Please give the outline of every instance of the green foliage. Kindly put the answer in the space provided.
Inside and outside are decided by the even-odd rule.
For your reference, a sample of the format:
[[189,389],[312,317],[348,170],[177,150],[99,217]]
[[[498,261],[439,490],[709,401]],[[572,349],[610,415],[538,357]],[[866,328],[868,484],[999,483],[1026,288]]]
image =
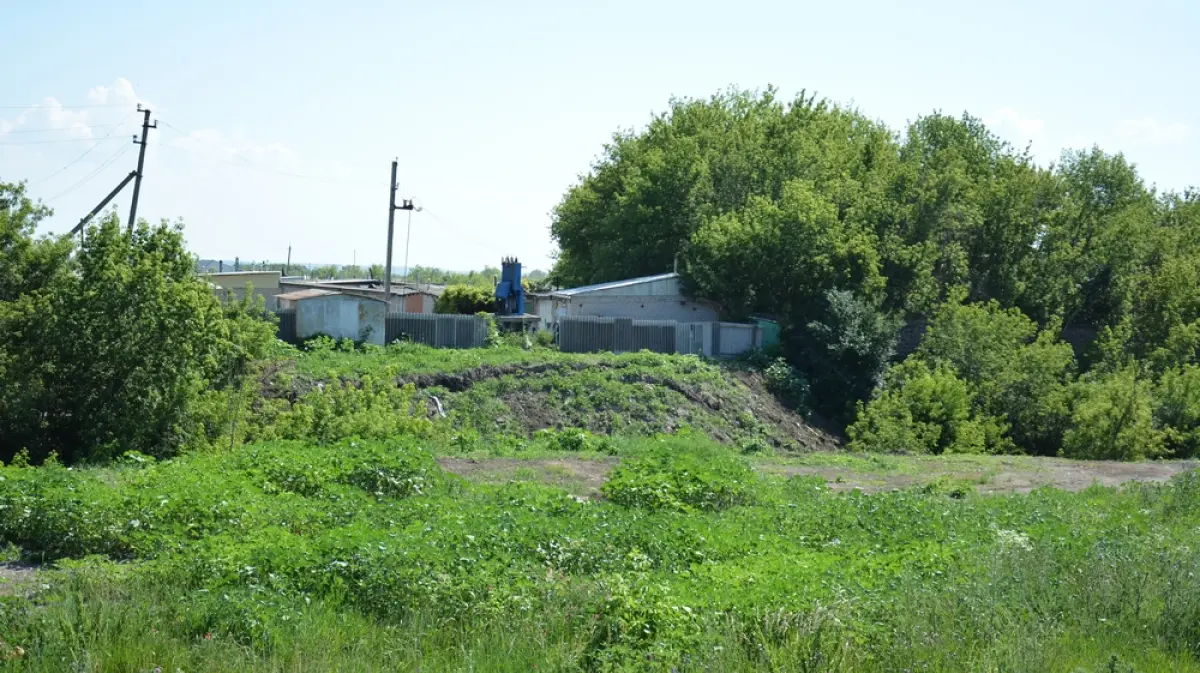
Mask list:
[[[1111,330],[1105,365],[1111,372],[1132,359],[1145,364],[1153,376],[1200,360],[1200,192],[1155,194],[1125,158],[1096,148],[1066,152],[1054,167],[1039,167],[1028,152],[1004,143],[976,117],[927,114],[896,134],[858,111],[805,96],[784,102],[770,89],[760,92],[726,91],[707,99],[677,99],[643,129],[616,134],[590,171],[568,190],[554,212],[551,233],[562,250],[551,276],[564,286],[663,272],[678,258],[689,291],[721,303],[729,318],[765,313],[778,317],[788,358],[811,382],[815,410],[844,423],[879,384],[888,356],[891,318],[945,314],[945,305],[982,305],[975,316],[960,313],[944,319],[962,323],[958,333],[943,324],[949,342],[989,325],[1001,328],[975,348],[977,363],[978,371],[956,362],[985,413],[1007,419],[1016,445],[1038,454],[1057,452],[1070,412],[1064,390],[1073,375],[1065,347],[1054,340],[1060,327]],[[1014,352],[1037,361],[1014,360],[1022,371],[1001,370],[1012,380],[986,380],[993,364]],[[858,320],[847,321],[846,301],[830,298],[838,290],[858,303]],[[1097,351],[1082,359],[1084,372],[1097,364]]]
[[803,412],[809,406],[809,384],[802,374],[801,374],[783,358],[777,358],[763,369],[763,375],[768,389],[782,401],[791,408]]
[[1200,454],[1200,367],[1190,365],[1183,368],[1166,372],[1160,381],[1155,394],[1158,405],[1154,412],[1156,424],[1163,429],[1167,455],[1178,458],[1193,458]]
[[811,385],[814,408],[840,421],[848,421],[852,416],[854,404],[865,397],[879,385],[896,343],[898,322],[881,311],[871,303],[846,291],[838,290],[825,293],[823,318],[808,323],[806,330],[791,333],[786,345],[792,361],[801,363]]
[[1089,377],[1080,381],[1070,427],[1065,434],[1061,454],[1073,458],[1124,460],[1134,460],[1159,456],[1163,450],[1164,435],[1154,424],[1154,402],[1152,396],[1152,384],[1139,377],[1135,369],[1129,368],[1112,373]]
[[964,305],[951,302],[941,306],[930,324],[916,355],[927,363],[950,366],[968,384],[974,400],[973,407],[976,414],[1004,419],[1011,438],[1020,449],[1035,454],[1052,455],[1057,452],[1070,419],[1070,387],[1074,374],[1074,358],[1071,346],[1056,339],[1057,322],[1039,332],[1036,324],[1016,309],[1002,309],[997,302]]
[[260,311],[245,303],[223,306],[194,274],[192,259],[184,248],[181,230],[165,224],[153,227],[141,224],[127,236],[113,215],[87,231],[83,246],[62,272],[47,276],[47,283],[0,305],[0,376],[13,383],[0,401],[0,458],[27,447],[37,461],[55,450],[67,461],[109,458],[129,449],[153,455],[170,455],[202,433],[191,412],[205,389],[238,385],[250,363],[262,357],[273,340],[273,328]]
[[922,453],[978,453],[1005,449],[1001,436],[1004,428],[996,418],[978,415],[974,410],[974,397],[967,383],[957,376],[952,368],[943,364],[931,366],[918,359],[911,359],[889,371],[887,382],[879,395],[859,411],[858,418],[846,431],[850,439],[849,449],[859,451]]
[[456,314],[471,315],[483,312],[488,313],[493,312],[495,305],[492,287],[486,286],[453,285],[446,288],[438,298],[435,304],[435,312],[443,314]]
[[536,483],[476,484],[444,476],[416,440],[345,441],[329,446],[274,442],[156,461],[137,456],[108,468],[0,467],[0,545],[16,543],[28,557],[49,561],[30,583],[0,597],[0,643],[25,657],[0,661],[0,670],[58,670],[64,660],[102,661],[139,670],[151,664],[203,670],[402,670],[417,669],[530,670],[548,665],[567,670],[819,670],[941,670],[1102,670],[1114,653],[1139,671],[1195,671],[1200,602],[1200,564],[1192,550],[1200,540],[1200,475],[1183,474],[1170,483],[1069,493],[1047,489],[1023,496],[971,495],[970,485],[956,480],[877,494],[831,492],[810,478],[787,479],[754,474],[728,450],[691,436],[643,440],[627,448],[633,458],[611,475],[609,498],[588,501]]
[[754,488],[756,480],[747,463],[731,455],[718,451],[704,453],[686,450],[677,442],[656,448],[646,455],[625,461],[613,471],[602,492],[612,502],[625,506],[653,510],[688,511],[694,510],[715,511],[738,505],[752,504],[755,500]]
[[65,271],[67,258],[71,250],[71,240],[66,237],[53,237],[34,238],[38,225],[54,212],[40,203],[35,203],[27,197],[24,183],[12,184],[0,182],[0,302],[9,302],[49,284]]

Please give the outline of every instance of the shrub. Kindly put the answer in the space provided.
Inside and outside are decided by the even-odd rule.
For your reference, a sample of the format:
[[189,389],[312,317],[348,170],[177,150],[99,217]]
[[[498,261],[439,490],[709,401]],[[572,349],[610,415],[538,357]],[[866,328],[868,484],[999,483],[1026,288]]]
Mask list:
[[539,431],[535,434],[535,439],[543,440],[551,450],[570,452],[596,452],[608,454],[613,454],[616,450],[610,438],[603,436],[596,435],[584,429],[576,428],[568,428],[563,430],[547,429]]
[[1157,406],[1155,410],[1156,423],[1163,429],[1166,450],[1172,456],[1178,458],[1192,458],[1200,454],[1200,367],[1189,365],[1182,368],[1168,371],[1162,377],[1156,390]]
[[889,370],[887,383],[880,395],[864,406],[860,405],[857,421],[846,430],[851,440],[847,448],[858,451],[928,453],[978,453],[1003,449],[1002,428],[998,419],[977,416],[973,411],[973,396],[967,384],[947,365],[931,367],[915,357]]
[[1069,385],[1073,378],[1074,356],[1070,345],[1057,340],[1058,324],[1052,324],[1039,333],[1036,324],[1016,309],[1003,310],[997,303],[966,305],[948,302],[938,310],[915,355],[930,364],[950,366],[971,388],[976,414],[1005,418],[1012,439],[1022,448],[1033,453],[1050,455],[1058,451],[1070,416]]
[[1090,459],[1133,460],[1159,456],[1162,452],[1164,437],[1154,424],[1152,389],[1149,382],[1140,379],[1134,366],[1109,374],[1100,374],[1078,384],[1076,401],[1071,420],[1071,428],[1065,433],[1061,453],[1064,457]]
[[483,312],[493,312],[495,307],[495,301],[492,290],[486,287],[482,287],[462,285],[451,285],[444,290],[435,303],[435,312],[443,314],[454,314],[471,315]]
[[879,385],[888,363],[893,354],[898,334],[898,322],[878,308],[874,303],[847,291],[830,291],[824,294],[824,309],[820,320],[809,322],[805,328],[791,329],[787,333],[789,360],[802,368],[812,388],[812,398],[817,410],[841,421],[851,420],[856,402],[867,398],[871,391]]
[[622,462],[611,474],[602,491],[611,501],[625,506],[653,510],[691,511],[696,510],[714,511],[754,502],[755,476],[745,461],[724,450],[701,453],[697,451],[678,452],[665,445],[654,449],[647,455]]
[[264,356],[273,340],[275,328],[262,318],[261,308],[248,301],[223,305],[193,270],[194,260],[184,247],[181,227],[139,225],[128,236],[114,216],[89,229],[82,246],[65,273],[48,276],[46,283],[9,302],[0,302],[0,371],[6,392],[0,400],[0,459],[25,446],[36,461],[57,450],[66,462],[110,458],[128,449],[161,456],[174,453],[203,429],[192,414],[205,388],[239,385],[249,363]]
[[786,405],[795,410],[803,412],[808,408],[809,385],[807,379],[794,367],[782,358],[777,358],[766,367],[763,372],[767,388],[771,392]]

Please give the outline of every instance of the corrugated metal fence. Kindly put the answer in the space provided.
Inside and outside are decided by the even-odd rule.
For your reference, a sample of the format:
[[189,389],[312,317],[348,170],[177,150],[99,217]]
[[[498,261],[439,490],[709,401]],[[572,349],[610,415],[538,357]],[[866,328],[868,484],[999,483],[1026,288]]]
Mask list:
[[601,351],[624,352],[646,350],[663,353],[677,353],[724,357],[732,357],[751,349],[762,347],[762,330],[756,325],[702,322],[696,323],[680,323],[673,321],[634,320],[626,318],[607,318],[591,316],[563,317],[559,321],[558,345],[561,351],[568,352],[597,352]]
[[480,316],[470,315],[451,315],[404,313],[389,313],[387,317],[385,339],[387,343],[400,339],[428,345],[438,348],[480,348],[486,345],[488,330],[487,321]]
[[[481,316],[402,313],[393,312],[387,315],[385,325],[385,342],[390,343],[398,339],[402,339],[439,348],[480,348],[486,345],[488,330],[487,323]],[[296,309],[284,309],[275,312],[279,316],[278,338],[296,345],[309,336],[297,335]]]

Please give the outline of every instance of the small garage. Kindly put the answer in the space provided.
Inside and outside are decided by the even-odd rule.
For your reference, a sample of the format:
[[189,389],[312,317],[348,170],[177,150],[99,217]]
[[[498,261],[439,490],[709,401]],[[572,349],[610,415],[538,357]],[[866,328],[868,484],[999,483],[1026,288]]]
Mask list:
[[333,290],[311,289],[277,295],[281,309],[295,309],[296,337],[303,340],[318,335],[325,335],[338,339],[351,339],[355,341],[380,345],[385,343],[387,303],[380,299],[344,294]]

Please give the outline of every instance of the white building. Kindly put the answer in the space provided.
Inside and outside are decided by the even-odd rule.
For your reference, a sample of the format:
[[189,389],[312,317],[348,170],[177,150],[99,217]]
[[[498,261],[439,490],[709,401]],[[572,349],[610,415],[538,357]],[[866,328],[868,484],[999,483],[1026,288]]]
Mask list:
[[610,282],[557,291],[545,294],[532,294],[533,312],[541,317],[541,327],[548,328],[561,317],[588,316],[627,318],[642,320],[669,320],[686,323],[719,321],[718,305],[705,300],[689,298],[683,295],[679,276],[676,272],[657,275]]

